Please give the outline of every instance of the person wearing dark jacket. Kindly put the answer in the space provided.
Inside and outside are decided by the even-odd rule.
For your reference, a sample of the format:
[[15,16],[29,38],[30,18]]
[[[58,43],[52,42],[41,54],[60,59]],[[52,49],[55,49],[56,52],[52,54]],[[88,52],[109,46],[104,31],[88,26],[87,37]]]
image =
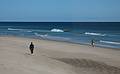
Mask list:
[[31,52],[31,54],[33,54],[34,46],[33,42],[32,41],[29,47],[29,48]]

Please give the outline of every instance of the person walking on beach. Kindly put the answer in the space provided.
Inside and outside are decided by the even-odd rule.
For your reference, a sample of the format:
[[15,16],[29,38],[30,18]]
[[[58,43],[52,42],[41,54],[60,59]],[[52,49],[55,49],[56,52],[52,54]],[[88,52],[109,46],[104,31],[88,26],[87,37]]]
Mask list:
[[91,41],[91,46],[94,47],[95,47],[95,42],[93,38]]
[[29,47],[29,48],[31,52],[31,54],[33,54],[34,46],[33,42],[32,41]]

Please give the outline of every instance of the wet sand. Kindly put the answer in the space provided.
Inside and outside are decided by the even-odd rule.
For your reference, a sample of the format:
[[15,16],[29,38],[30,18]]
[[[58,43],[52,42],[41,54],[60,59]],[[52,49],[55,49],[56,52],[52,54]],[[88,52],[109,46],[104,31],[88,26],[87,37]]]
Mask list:
[[[114,49],[103,48],[87,46],[85,45],[74,44],[70,43],[53,41],[43,40],[26,38],[1,36],[0,39],[0,74],[120,74],[120,50]],[[31,55],[29,50],[28,47],[31,41],[35,44],[35,46],[34,55]]]

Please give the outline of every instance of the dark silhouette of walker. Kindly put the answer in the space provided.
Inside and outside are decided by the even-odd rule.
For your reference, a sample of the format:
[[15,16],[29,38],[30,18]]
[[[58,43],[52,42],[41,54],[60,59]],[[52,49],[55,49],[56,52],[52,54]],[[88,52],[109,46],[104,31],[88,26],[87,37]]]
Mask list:
[[31,52],[31,54],[33,54],[34,46],[33,42],[32,41],[29,47],[29,48]]

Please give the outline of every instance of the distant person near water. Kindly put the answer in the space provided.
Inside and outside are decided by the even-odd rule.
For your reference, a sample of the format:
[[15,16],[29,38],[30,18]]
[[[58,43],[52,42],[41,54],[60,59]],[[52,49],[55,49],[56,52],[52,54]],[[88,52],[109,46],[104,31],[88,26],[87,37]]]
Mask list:
[[34,50],[34,45],[32,41],[29,47],[29,48],[31,52],[32,55]]
[[93,38],[91,41],[91,46],[94,47],[95,47],[95,40]]

